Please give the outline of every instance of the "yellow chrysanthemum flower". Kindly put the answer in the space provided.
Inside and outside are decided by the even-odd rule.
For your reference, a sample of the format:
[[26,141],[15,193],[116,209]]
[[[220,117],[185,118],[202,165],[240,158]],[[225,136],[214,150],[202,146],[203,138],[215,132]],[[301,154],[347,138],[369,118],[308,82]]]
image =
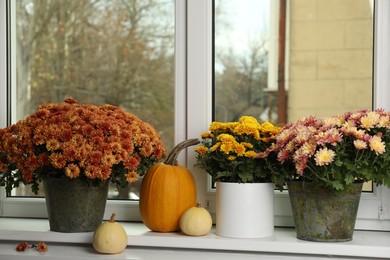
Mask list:
[[218,149],[221,145],[221,143],[219,142],[217,143],[210,148],[210,151],[213,152],[217,150],[218,150]]
[[248,123],[250,124],[243,124],[237,125],[234,129],[234,133],[238,135],[250,135],[254,136],[255,139],[258,140],[260,139],[260,135],[259,131],[260,127],[258,124]]
[[257,153],[253,151],[248,151],[246,152],[245,152],[244,156],[250,158],[257,158]]
[[242,116],[239,120],[240,123],[243,124],[258,124],[258,122],[254,117],[250,116]]
[[228,154],[233,151],[234,151],[234,147],[232,143],[222,143],[220,147],[220,150],[225,153]]
[[227,159],[231,161],[234,161],[236,158],[236,156],[229,156]]
[[235,127],[238,123],[239,122],[231,122],[227,123],[219,122],[214,122],[210,124],[209,130],[212,132],[218,131],[223,132],[229,131]]
[[232,143],[236,142],[236,141],[235,137],[229,134],[222,134],[218,136],[217,140],[222,142],[225,143]]
[[241,144],[246,148],[251,149],[253,148],[253,144],[246,142],[242,142]]
[[207,147],[203,146],[199,146],[195,148],[195,152],[199,153],[202,157],[203,156],[207,153],[208,149]]
[[244,155],[246,150],[245,147],[241,144],[236,144],[234,148],[234,150],[238,156],[242,156]]
[[202,133],[201,136],[202,139],[211,138],[215,137],[214,136],[212,133],[204,132],[206,133]]
[[281,130],[281,128],[276,126],[269,122],[266,122],[261,125],[262,131],[264,133],[268,133],[274,135],[280,132]]

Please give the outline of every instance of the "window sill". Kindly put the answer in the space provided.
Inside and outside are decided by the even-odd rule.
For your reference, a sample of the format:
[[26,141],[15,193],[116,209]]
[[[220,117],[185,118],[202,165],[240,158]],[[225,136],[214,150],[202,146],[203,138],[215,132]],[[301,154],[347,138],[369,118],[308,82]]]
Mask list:
[[[273,237],[258,239],[237,239],[221,237],[215,234],[213,229],[208,235],[200,237],[192,237],[177,233],[161,233],[151,232],[141,223],[121,222],[128,235],[128,248],[121,255],[125,258],[136,250],[143,250],[150,253],[157,248],[161,249],[182,249],[177,252],[194,251],[200,253],[206,250],[221,254],[227,251],[254,256],[259,254],[278,255],[286,254],[293,256],[318,256],[327,257],[331,256],[348,257],[388,258],[390,254],[390,232],[364,231],[355,231],[353,240],[349,242],[330,243],[310,242],[296,239],[294,228],[275,228],[275,233]],[[79,233],[61,233],[49,231],[49,225],[47,219],[0,218],[0,256],[7,251],[15,256],[22,256],[14,250],[16,246],[20,241],[45,241],[49,246],[49,250],[61,252],[64,248],[68,248],[64,253],[71,255],[78,251],[83,257],[97,257],[91,246],[93,232]],[[68,247],[73,246],[71,251]],[[22,253],[27,256],[27,252]]]

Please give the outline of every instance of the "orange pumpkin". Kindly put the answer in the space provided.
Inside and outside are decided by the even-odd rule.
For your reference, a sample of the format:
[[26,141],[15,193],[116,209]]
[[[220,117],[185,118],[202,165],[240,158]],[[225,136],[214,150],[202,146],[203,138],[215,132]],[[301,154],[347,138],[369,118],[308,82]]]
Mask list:
[[199,143],[199,139],[190,139],[178,144],[171,152],[164,163],[157,163],[149,169],[143,178],[141,185],[139,207],[141,216],[144,223],[147,227],[153,231],[164,232],[180,231],[180,218],[185,211],[190,208],[195,206],[197,201],[196,190],[196,185],[193,177],[189,170],[185,167],[177,164],[177,157],[180,151],[185,148]]

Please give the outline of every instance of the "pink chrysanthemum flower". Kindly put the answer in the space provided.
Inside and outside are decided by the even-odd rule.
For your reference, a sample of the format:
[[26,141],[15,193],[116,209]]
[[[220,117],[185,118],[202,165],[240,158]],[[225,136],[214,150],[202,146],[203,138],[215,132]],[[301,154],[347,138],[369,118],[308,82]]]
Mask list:
[[296,143],[301,144],[302,144],[309,140],[311,134],[308,128],[303,126],[296,128],[296,137],[295,139]]
[[325,126],[329,126],[333,127],[334,126],[338,126],[342,124],[344,120],[343,119],[342,117],[338,117],[334,116],[335,117],[328,117],[324,118],[324,124]]
[[354,140],[354,142],[353,143],[355,148],[359,150],[366,149],[367,147],[367,143],[362,140],[357,139],[359,140]]
[[308,157],[300,152],[301,151],[296,151],[299,152],[295,154],[294,157],[295,165],[298,175],[302,175],[304,171],[307,166]]
[[278,161],[281,161],[279,162],[283,163],[287,160],[290,159],[291,155],[289,151],[287,149],[283,149],[279,151],[277,155]]
[[281,145],[283,145],[290,141],[291,137],[295,136],[293,130],[287,128],[283,128],[285,129],[277,135],[276,138],[276,142]]
[[383,142],[382,141],[381,137],[377,136],[374,136],[370,138],[369,142],[369,146],[372,152],[373,151],[374,151],[376,155],[381,154],[385,152],[385,143]]
[[334,147],[338,143],[342,141],[342,135],[338,130],[334,128],[330,128],[324,132],[319,132],[317,135],[317,144],[322,145],[328,144],[332,144]]
[[329,163],[333,162],[335,156],[335,152],[334,151],[327,148],[320,148],[316,153],[314,159],[315,159],[316,165],[321,166],[331,164]]
[[383,127],[390,128],[390,117],[386,115],[387,116],[381,116],[379,122],[378,121],[378,126]]
[[370,112],[366,114],[368,115],[363,116],[360,120],[362,127],[367,128],[365,129],[370,129],[376,126],[379,122],[380,117],[378,113],[374,112]]
[[308,155],[310,157],[315,153],[316,149],[317,146],[315,142],[308,142],[302,145],[304,146],[301,147],[303,154]]

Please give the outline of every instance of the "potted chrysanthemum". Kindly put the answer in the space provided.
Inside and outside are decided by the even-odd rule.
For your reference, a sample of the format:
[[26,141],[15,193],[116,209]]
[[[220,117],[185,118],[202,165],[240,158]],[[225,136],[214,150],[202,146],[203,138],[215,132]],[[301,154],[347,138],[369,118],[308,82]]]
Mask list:
[[[39,183],[43,182],[51,230],[66,232],[90,231],[95,229],[101,222],[107,197],[108,183],[111,182],[123,187],[132,182],[136,181],[153,164],[165,156],[165,151],[159,135],[153,127],[133,115],[115,106],[109,105],[98,106],[78,104],[74,99],[69,98],[62,104],[47,104],[39,106],[36,112],[26,118],[6,128],[0,130],[0,184],[4,186],[8,193],[22,183],[30,185],[34,194],[39,190]],[[51,206],[56,207],[60,212],[58,216],[54,215]],[[71,214],[65,214],[71,206]],[[59,225],[60,221],[67,222]],[[81,210],[87,210],[83,214]]]
[[206,133],[202,134],[201,146],[196,147],[197,157],[197,166],[209,173],[216,184],[216,231],[218,235],[232,237],[264,237],[273,235],[273,193],[272,174],[268,169],[266,158],[257,158],[257,154],[269,148],[280,128],[268,122],[260,124],[253,116],[243,116],[236,122],[213,122]]
[[318,118],[314,117],[307,117],[285,126],[277,136],[275,142],[265,153],[260,153],[259,157],[275,158],[272,164],[276,184],[281,189],[287,183],[295,220],[298,238],[307,240],[322,241],[346,241],[351,240],[355,223],[363,182],[372,180],[378,184],[390,185],[390,176],[387,165],[390,161],[390,154],[386,147],[390,140],[390,114],[380,109],[374,111],[364,110],[346,113],[338,116]]

